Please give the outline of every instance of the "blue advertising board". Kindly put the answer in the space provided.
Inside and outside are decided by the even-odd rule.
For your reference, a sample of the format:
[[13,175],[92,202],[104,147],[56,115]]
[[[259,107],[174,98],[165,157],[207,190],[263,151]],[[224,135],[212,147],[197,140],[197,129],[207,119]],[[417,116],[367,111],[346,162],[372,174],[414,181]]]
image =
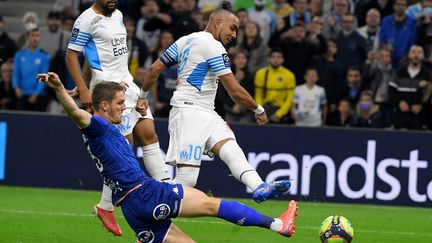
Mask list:
[[[232,125],[238,141],[250,163],[265,181],[287,178],[292,181],[292,188],[287,198],[309,201],[321,201],[367,203],[395,205],[432,206],[432,168],[431,132],[422,132],[321,128],[302,128],[290,126],[280,126]],[[81,189],[101,189],[101,177],[83,146],[80,131],[68,118],[61,116],[0,112],[0,172],[4,168],[4,176],[0,178],[0,184],[22,186],[49,187]],[[221,160],[204,157],[197,187],[216,196],[233,197],[251,197],[251,192],[241,183],[231,176],[227,167]],[[156,128],[163,153],[167,149],[169,137],[166,120],[155,120]],[[6,149],[4,166],[1,167],[1,147]],[[2,133],[7,143],[1,144]],[[138,147],[137,155],[141,157],[142,153]],[[4,134],[1,123],[6,128]]]

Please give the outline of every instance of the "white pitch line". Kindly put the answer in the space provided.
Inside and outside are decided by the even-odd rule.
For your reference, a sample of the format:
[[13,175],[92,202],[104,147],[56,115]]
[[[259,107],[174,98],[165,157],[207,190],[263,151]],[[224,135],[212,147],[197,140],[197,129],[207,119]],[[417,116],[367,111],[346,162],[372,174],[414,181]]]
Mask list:
[[[21,210],[9,209],[0,209],[0,212],[12,214],[42,215],[60,216],[73,217],[94,217],[94,215],[90,214],[77,213],[63,212],[58,212],[36,211]],[[376,230],[378,231],[371,230],[355,229],[355,232],[374,234],[395,235],[400,235],[411,236],[415,235],[417,236],[432,237],[432,233],[411,232],[395,231],[384,231]],[[210,221],[191,219],[177,218],[172,221],[191,223],[214,224],[232,224],[222,221]],[[297,226],[297,229],[302,229],[318,231],[318,227],[310,226]],[[121,216],[117,218],[125,218]]]

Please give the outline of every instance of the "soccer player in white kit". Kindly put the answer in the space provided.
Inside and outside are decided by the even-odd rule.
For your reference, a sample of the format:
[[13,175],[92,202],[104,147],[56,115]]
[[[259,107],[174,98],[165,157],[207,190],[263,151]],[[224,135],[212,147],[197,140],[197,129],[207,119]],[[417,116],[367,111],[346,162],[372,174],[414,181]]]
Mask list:
[[236,32],[239,27],[239,20],[234,14],[220,8],[212,13],[205,31],[195,33],[182,37],[172,44],[162,56],[152,64],[145,79],[136,108],[141,112],[145,112],[147,105],[146,96],[149,89],[156,81],[159,75],[165,68],[178,63],[178,83],[171,101],[172,109],[169,116],[169,130],[170,138],[166,161],[177,165],[178,171],[174,182],[194,187],[198,177],[202,153],[209,150],[219,157],[226,163],[234,177],[254,191],[253,197],[255,201],[260,202],[287,193],[290,187],[290,182],[286,180],[264,183],[256,171],[248,162],[242,150],[236,142],[234,134],[227,124],[214,110],[214,102],[219,80],[221,81],[227,91],[235,102],[255,112],[255,116],[258,124],[266,124],[268,120],[263,107],[259,106],[235,78],[231,71],[229,58],[222,44],[226,44],[236,37]]
[[[169,174],[160,152],[160,148],[151,113],[148,109],[146,115],[142,115],[136,111],[135,106],[140,90],[138,86],[133,82],[133,78],[128,69],[128,57],[127,36],[122,13],[116,9],[116,0],[96,0],[92,7],[83,12],[75,22],[71,35],[66,56],[66,63],[79,92],[81,102],[85,105],[91,105],[91,91],[96,84],[103,81],[123,82],[128,87],[126,91],[126,109],[122,115],[122,123],[117,126],[120,131],[132,143],[132,134],[142,148],[145,165],[149,173],[153,178],[161,180],[169,180]],[[104,184],[100,203],[94,207],[95,213],[109,231],[118,236],[122,234],[113,214],[113,206],[111,200],[111,189]],[[90,83],[90,91],[83,79],[78,57],[82,51],[93,74]]]

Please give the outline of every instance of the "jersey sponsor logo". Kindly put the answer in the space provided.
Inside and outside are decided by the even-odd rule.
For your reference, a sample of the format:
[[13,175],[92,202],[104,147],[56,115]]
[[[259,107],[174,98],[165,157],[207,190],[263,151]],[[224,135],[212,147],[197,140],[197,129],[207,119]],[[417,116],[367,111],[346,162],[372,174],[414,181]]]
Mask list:
[[6,146],[7,142],[6,138],[7,130],[7,123],[5,122],[0,122],[0,180],[1,180],[5,179],[6,153]]
[[144,231],[140,231],[142,232],[138,233],[138,238],[141,243],[152,243],[154,241],[155,237],[154,233],[150,230],[146,230]]
[[128,53],[128,49],[126,45],[126,37],[116,37],[112,39],[111,38],[111,43],[113,48],[113,52],[114,56],[119,56]]
[[166,204],[159,204],[158,207],[157,205],[153,211],[153,217],[157,220],[162,220],[166,218],[169,214],[171,210],[169,206]]
[[91,22],[91,25],[93,25],[99,22],[102,18],[101,16],[97,16],[94,18],[93,19]]
[[71,42],[75,42],[78,36],[80,30],[77,28],[73,28],[73,31],[72,29],[70,40]]
[[230,67],[230,59],[228,55],[229,54],[224,53],[226,54],[222,54],[222,56],[223,62],[225,67]]

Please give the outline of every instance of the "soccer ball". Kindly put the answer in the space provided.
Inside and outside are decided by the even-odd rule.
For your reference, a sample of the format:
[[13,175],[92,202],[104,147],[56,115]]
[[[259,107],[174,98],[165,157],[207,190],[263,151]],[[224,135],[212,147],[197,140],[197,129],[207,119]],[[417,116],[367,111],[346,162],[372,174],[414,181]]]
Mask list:
[[333,215],[326,218],[321,224],[319,235],[320,238],[323,243],[350,243],[354,235],[354,231],[352,226],[349,220],[345,217],[336,215]]

